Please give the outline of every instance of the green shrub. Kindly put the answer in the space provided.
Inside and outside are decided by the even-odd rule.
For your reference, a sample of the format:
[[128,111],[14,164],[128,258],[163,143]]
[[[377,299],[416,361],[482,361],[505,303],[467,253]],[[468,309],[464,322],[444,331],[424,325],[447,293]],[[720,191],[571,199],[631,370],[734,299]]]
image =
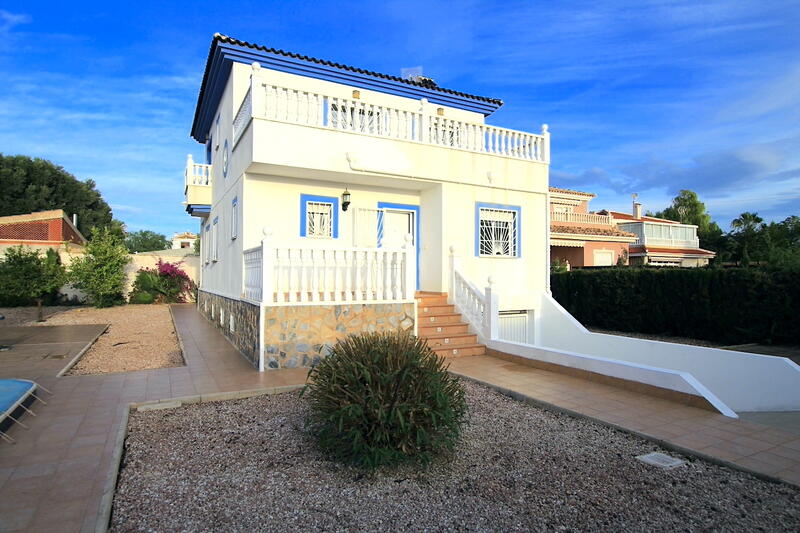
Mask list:
[[133,284],[131,298],[140,293],[149,293],[155,301],[163,303],[183,303],[194,299],[196,287],[185,271],[180,268],[181,262],[171,263],[159,259],[155,268],[142,268],[138,270]]
[[427,464],[437,453],[452,449],[457,441],[467,414],[465,394],[458,379],[447,372],[445,362],[430,349],[425,341],[403,332],[389,333],[384,332],[353,335],[337,342],[328,356],[309,372],[310,383],[302,393],[309,398],[311,410],[309,425],[323,449],[343,461],[366,467],[389,465],[411,460]]
[[681,336],[710,340],[726,344],[741,344],[755,342],[784,343],[800,343],[800,329],[797,325],[800,314],[800,268],[768,269],[742,268],[707,268],[679,269],[627,268],[623,269],[582,270],[551,275],[551,287],[554,298],[584,325],[611,330]]
[[50,303],[57,300],[58,291],[66,280],[65,270],[60,261],[58,253],[54,250],[48,249],[43,257],[38,250],[26,248],[22,246],[7,248],[5,255],[0,261],[0,305],[9,306],[30,305],[36,302],[41,309],[42,303]]
[[155,297],[151,293],[145,292],[133,292],[129,298],[129,303],[134,304],[151,304],[155,302]]
[[86,253],[83,257],[73,260],[70,266],[70,276],[74,285],[86,293],[94,306],[99,307],[106,307],[125,302],[123,295],[126,280],[125,267],[130,260],[128,253],[120,237],[108,229],[104,228],[95,231],[93,238],[86,247]]

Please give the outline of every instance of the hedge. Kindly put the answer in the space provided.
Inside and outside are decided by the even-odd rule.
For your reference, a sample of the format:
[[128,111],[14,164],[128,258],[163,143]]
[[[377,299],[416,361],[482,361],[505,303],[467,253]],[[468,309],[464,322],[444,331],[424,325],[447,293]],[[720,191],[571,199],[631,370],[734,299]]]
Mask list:
[[554,298],[584,325],[610,330],[679,336],[710,340],[725,344],[763,343],[800,344],[800,269],[710,268],[682,269],[610,268],[595,270],[577,270],[551,275],[551,285]]

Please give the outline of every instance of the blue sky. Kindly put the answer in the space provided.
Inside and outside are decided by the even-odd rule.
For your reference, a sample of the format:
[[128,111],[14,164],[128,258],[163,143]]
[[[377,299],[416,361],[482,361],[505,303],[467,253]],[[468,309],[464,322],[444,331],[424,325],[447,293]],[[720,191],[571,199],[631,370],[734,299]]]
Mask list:
[[498,126],[535,131],[548,122],[552,136],[551,184],[595,192],[592,208],[630,209],[630,193],[638,193],[647,210],[664,208],[681,187],[696,190],[724,229],[742,210],[756,211],[769,221],[800,213],[800,4],[795,0],[572,2],[436,2],[432,1],[336,2],[194,2],[180,6],[167,2],[0,2],[0,153],[40,156],[60,164],[81,179],[93,178],[118,217],[132,230],[151,229],[168,234],[197,226],[182,208],[183,166],[187,152],[202,160],[203,149],[188,137],[210,39],[215,31],[241,39],[397,75],[402,67],[422,66],[441,86],[502,99],[507,103],[487,121]]

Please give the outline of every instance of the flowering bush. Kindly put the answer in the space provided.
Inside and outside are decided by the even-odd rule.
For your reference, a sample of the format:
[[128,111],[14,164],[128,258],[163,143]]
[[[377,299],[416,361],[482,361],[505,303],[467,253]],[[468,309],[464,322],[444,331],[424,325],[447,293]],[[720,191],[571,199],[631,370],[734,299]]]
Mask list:
[[149,294],[156,303],[184,303],[192,300],[197,286],[180,266],[183,262],[170,263],[159,260],[154,268],[142,268],[138,270],[129,301],[144,302],[148,298],[142,298],[140,294]]

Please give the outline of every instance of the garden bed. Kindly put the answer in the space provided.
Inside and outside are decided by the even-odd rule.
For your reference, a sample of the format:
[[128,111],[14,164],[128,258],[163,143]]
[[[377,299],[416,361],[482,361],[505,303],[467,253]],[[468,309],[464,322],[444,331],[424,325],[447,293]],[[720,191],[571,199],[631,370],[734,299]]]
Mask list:
[[649,441],[582,419],[555,413],[513,400],[479,385],[465,383],[472,418],[453,457],[435,462],[426,469],[407,467],[370,473],[333,463],[319,453],[304,428],[307,404],[294,393],[232,401],[196,404],[169,410],[131,413],[111,522],[112,531],[220,531],[298,530],[375,531],[417,530],[522,531],[564,528],[586,530],[797,530],[800,526],[800,492],[795,487],[763,481],[744,473],[691,458],[686,465],[665,471],[637,462],[636,456],[661,449]]
[[181,366],[185,364],[177,338],[168,305],[124,305],[110,308],[74,308],[51,317],[39,325],[100,324],[110,324],[108,329],[67,373],[69,375],[100,374]]

